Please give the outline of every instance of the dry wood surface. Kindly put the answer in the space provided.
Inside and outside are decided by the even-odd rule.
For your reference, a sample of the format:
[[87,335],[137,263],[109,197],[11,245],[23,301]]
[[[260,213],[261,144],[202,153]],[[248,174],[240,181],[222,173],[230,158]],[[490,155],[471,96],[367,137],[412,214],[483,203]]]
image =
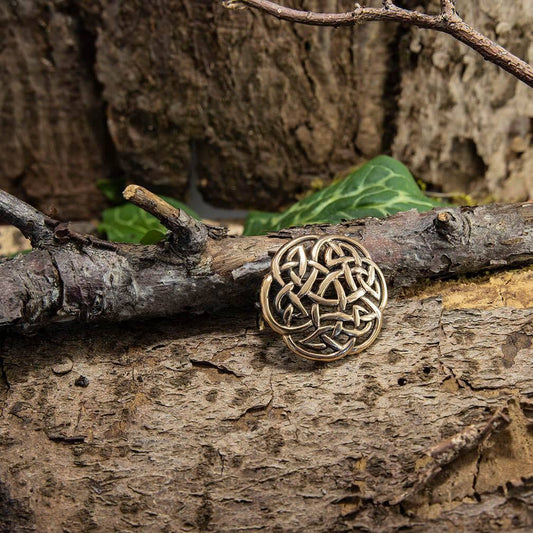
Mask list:
[[398,531],[525,531],[532,526],[533,433],[532,308],[444,309],[439,297],[395,299],[386,309],[384,329],[374,346],[359,355],[328,365],[305,362],[288,353],[278,335],[258,330],[254,312],[156,320],[109,326],[55,326],[31,337],[6,332],[1,337],[0,422],[0,531]]
[[[362,531],[526,531],[532,527],[533,407],[531,269],[515,270],[532,262],[532,204],[448,208],[420,214],[412,211],[382,220],[368,219],[340,225],[294,228],[269,237],[229,238],[216,228],[200,227],[147,194],[135,199],[175,230],[161,246],[120,245],[85,236],[2,192],[0,208],[33,242],[34,252],[1,262],[0,405],[0,531]],[[312,232],[346,233],[360,240],[383,269],[394,295],[384,314],[384,327],[376,343],[363,353],[327,365],[298,360],[270,330],[260,330],[253,302],[272,253],[289,238]],[[481,280],[429,283],[431,279],[504,268],[515,268]],[[96,324],[48,324],[57,321],[100,322]]]

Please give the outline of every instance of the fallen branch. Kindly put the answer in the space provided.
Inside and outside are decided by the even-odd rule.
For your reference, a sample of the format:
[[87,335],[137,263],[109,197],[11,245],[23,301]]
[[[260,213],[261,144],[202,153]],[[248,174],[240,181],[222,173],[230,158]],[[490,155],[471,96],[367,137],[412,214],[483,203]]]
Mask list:
[[361,241],[384,272],[392,294],[423,280],[447,277],[498,268],[525,265],[533,262],[533,204],[516,204],[444,209],[422,213],[412,211],[401,213],[383,220],[371,218],[334,225],[318,225],[294,228],[264,237],[228,237],[215,228],[207,227],[160,201],[150,203],[150,192],[137,188],[134,195],[130,188],[126,194],[154,214],[171,230],[168,239],[157,245],[139,245],[112,243],[74,232],[66,224],[51,220],[7,193],[0,191],[0,218],[14,224],[31,236],[35,249],[29,254],[0,261],[0,327],[21,326],[31,328],[55,322],[86,321],[115,321],[136,318],[170,316],[184,312],[198,313],[225,307],[253,305],[256,300],[260,283],[270,265],[270,257],[288,239],[307,233],[343,233]]
[[450,0],[440,0],[441,8],[439,14],[431,15],[398,7],[390,0],[384,0],[382,8],[365,7],[355,4],[355,10],[342,13],[322,13],[292,9],[268,0],[229,0],[223,3],[227,8],[239,8],[248,7],[260,10],[282,20],[309,25],[326,26],[350,26],[373,21],[388,21],[408,24],[449,34],[449,35],[478,52],[485,59],[497,65],[529,86],[533,88],[533,67],[474,29],[464,22],[455,9],[455,2]]
[[207,230],[205,225],[200,222],[195,220],[182,210],[175,208],[154,194],[139,186],[135,185],[129,185],[123,192],[124,198],[144,210],[156,216],[161,222],[166,227],[176,236],[176,243],[179,248],[186,249],[193,251],[201,251],[205,245],[207,238]]
[[142,187],[137,185],[129,185],[123,192],[124,198],[144,210],[155,216],[164,226],[170,230],[170,238],[174,246],[177,253],[185,251],[189,253],[196,252],[200,252],[205,246],[208,236],[215,238],[219,238],[225,235],[227,231],[226,228],[216,227],[204,224],[190,216],[185,211],[175,208],[154,194]]
[[50,219],[36,209],[29,205],[0,190],[0,220],[1,220],[16,227],[30,240],[33,247],[45,246],[53,243],[54,232],[49,225]]

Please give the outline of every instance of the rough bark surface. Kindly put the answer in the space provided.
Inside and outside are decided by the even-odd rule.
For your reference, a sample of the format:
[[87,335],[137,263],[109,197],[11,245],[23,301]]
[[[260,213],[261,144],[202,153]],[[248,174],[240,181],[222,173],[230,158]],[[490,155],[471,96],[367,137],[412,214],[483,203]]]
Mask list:
[[532,527],[533,438],[531,434],[533,382],[531,366],[532,310],[508,308],[493,310],[444,310],[438,298],[416,299],[394,301],[386,308],[384,328],[378,340],[367,352],[326,366],[293,359],[276,335],[258,331],[254,314],[214,316],[126,324],[112,327],[56,327],[33,337],[3,334],[1,341],[0,410],[0,530],[33,531],[207,531],[398,531],[526,531]]
[[[122,172],[127,180],[146,184],[158,191],[185,198],[191,171],[198,174],[202,191],[210,202],[233,207],[273,209],[292,202],[299,194],[329,180],[336,172],[382,152],[391,151],[411,168],[416,176],[446,190],[515,201],[529,198],[533,190],[532,106],[529,89],[448,36],[379,23],[339,29],[296,26],[256,12],[225,10],[217,0],[168,0],[153,2],[31,0],[0,6],[0,29],[3,40],[0,64],[5,80],[0,118],[0,187],[31,200],[46,211],[55,206],[64,219],[86,218],[99,212],[104,202],[94,183]],[[531,59],[531,12],[528,0],[513,2],[490,0],[482,3],[458,2],[465,20],[525,59]],[[350,10],[354,3],[347,0],[293,0],[284,4],[322,11]],[[376,0],[365,5],[382,5]]]
[[392,294],[423,280],[473,273],[490,269],[531,264],[533,257],[533,204],[511,204],[449,209],[419,213],[413,210],[383,220],[370,218],[339,225],[318,225],[286,230],[268,237],[228,237],[210,239],[202,252],[184,255],[169,242],[160,246],[121,245],[70,233],[63,223],[55,227],[54,233],[43,221],[47,240],[58,240],[55,244],[44,246],[28,255],[0,262],[0,327],[39,327],[51,322],[120,320],[172,315],[181,312],[203,312],[224,307],[249,307],[257,300],[260,283],[270,267],[271,255],[290,238],[304,234],[328,233],[349,235],[362,243],[383,271]]
[[45,212],[67,219],[88,219],[103,208],[106,200],[96,187],[97,180],[110,178],[116,171],[112,144],[109,139],[101,90],[93,71],[94,61],[93,36],[86,28],[74,2],[33,0],[26,2],[0,2],[0,70],[2,81],[0,92],[0,187],[28,200]]
[[[109,105],[109,126],[128,177],[151,185],[169,187],[183,195],[191,163],[197,166],[201,187],[208,200],[220,205],[265,208],[270,209],[283,204],[311,186],[316,178],[328,180],[338,171],[380,151],[386,107],[381,102],[386,77],[387,49],[394,34],[377,25],[337,32],[332,29],[308,28],[280,23],[270,18],[246,11],[227,11],[218,1],[169,1],[150,5],[140,1],[124,3],[111,0],[103,0],[98,44],[97,69],[99,79],[105,87],[104,96]],[[311,9],[349,9],[350,1],[308,1],[291,3],[302,4]]]
[[[77,9],[66,8],[63,2],[32,0],[24,4],[3,7],[1,24],[6,43],[1,60],[9,80],[1,119],[4,135],[0,151],[3,172],[0,187],[35,201],[43,209],[53,202],[64,219],[85,218],[100,211],[104,198],[96,191],[95,182],[112,174],[115,162],[105,155],[110,150],[117,153],[121,170],[127,179],[179,197],[186,195],[189,172],[198,172],[201,188],[209,200],[220,205],[274,209],[321,182],[328,181],[335,173],[381,152],[387,106],[381,101],[387,78],[388,49],[397,30],[374,25],[342,31],[286,25],[251,12],[229,12],[217,1],[166,0],[158,3],[105,1],[77,3]],[[349,9],[350,1],[308,1],[296,4],[315,9]],[[103,132],[105,108],[107,124]]]
[[[404,37],[401,60],[401,88],[398,99],[397,132],[393,144],[393,155],[401,159],[416,175],[448,192],[466,191],[479,198],[488,196],[508,201],[533,197],[533,100],[530,89],[447,36],[413,29]],[[457,2],[459,11],[469,24],[529,62],[533,61],[533,13],[529,0],[510,2],[491,0],[484,2]]]

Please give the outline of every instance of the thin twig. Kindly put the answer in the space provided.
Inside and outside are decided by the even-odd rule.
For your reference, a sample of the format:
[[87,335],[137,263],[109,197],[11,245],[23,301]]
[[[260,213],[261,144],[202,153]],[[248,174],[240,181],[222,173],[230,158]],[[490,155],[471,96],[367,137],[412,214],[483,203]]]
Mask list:
[[124,198],[134,204],[158,218],[165,227],[171,231],[176,238],[178,248],[183,251],[194,252],[200,252],[204,247],[208,237],[208,229],[203,223],[195,219],[189,215],[182,209],[177,209],[143,187],[136,185],[129,185],[123,192]]
[[440,472],[449,464],[465,453],[470,451],[481,445],[484,441],[492,435],[504,429],[509,425],[511,421],[508,415],[508,408],[497,409],[487,421],[480,425],[470,425],[462,431],[454,435],[450,438],[438,443],[425,453],[431,460],[427,468],[423,470],[415,484],[408,490],[390,503],[394,505],[406,500],[414,496],[431,481]]
[[474,29],[467,25],[456,12],[454,2],[450,0],[441,0],[441,12],[437,15],[430,15],[398,7],[392,1],[385,1],[382,8],[364,7],[358,6],[352,11],[341,13],[324,13],[298,10],[282,6],[269,0],[230,0],[223,4],[230,8],[235,8],[244,6],[257,9],[267,13],[279,19],[308,25],[329,26],[349,26],[374,21],[387,21],[410,24],[425,29],[430,29],[448,34],[478,52],[485,59],[497,65],[529,86],[533,88],[533,67]]
[[0,220],[17,227],[31,242],[33,248],[48,246],[54,242],[54,232],[49,223],[52,219],[48,219],[45,215],[28,204],[4,191],[0,189]]

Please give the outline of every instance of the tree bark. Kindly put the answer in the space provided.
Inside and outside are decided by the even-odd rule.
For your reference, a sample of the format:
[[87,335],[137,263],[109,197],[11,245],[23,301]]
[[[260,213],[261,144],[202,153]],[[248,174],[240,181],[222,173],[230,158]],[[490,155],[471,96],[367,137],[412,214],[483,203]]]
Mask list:
[[28,2],[0,2],[0,71],[2,75],[2,84],[0,116],[0,187],[29,201],[44,211],[67,220],[89,219],[99,213],[106,203],[104,197],[97,188],[97,182],[117,176],[119,172],[113,145],[107,128],[105,107],[101,94],[102,89],[94,73],[95,35],[84,23],[76,2],[69,5],[61,1],[32,0]]
[[[286,240],[303,234],[328,233],[349,235],[362,243],[383,271],[392,294],[423,280],[477,272],[490,269],[531,264],[533,257],[533,204],[497,205],[436,210],[424,213],[404,212],[384,220],[370,218],[338,225],[317,225],[285,230],[267,237],[227,237],[211,228],[211,238],[205,228],[199,241],[198,222],[186,230],[196,236],[192,239],[171,233],[167,241],[158,246],[147,246],[110,243],[72,232],[67,225],[39,218],[39,213],[22,203],[21,211],[36,219],[29,225],[24,217],[18,219],[20,229],[32,238],[38,249],[29,254],[0,262],[0,327],[20,326],[32,329],[53,322],[120,320],[172,315],[182,312],[204,312],[225,307],[248,307],[256,301],[261,280],[270,268],[270,257]],[[0,208],[7,209],[12,201],[16,209],[21,202],[0,192]],[[166,213],[160,217],[171,227],[180,224],[179,212],[175,217]],[[45,240],[39,245],[39,240],[44,233]],[[195,248],[184,248],[192,242]],[[148,198],[145,203],[154,207]]]
[[[387,49],[394,35],[371,27],[345,32],[285,25],[245,12],[228,12],[220,2],[189,0],[146,5],[142,0],[127,5],[105,0],[101,2],[101,31],[98,43],[97,70],[109,108],[109,126],[128,177],[155,190],[170,189],[181,195],[189,171],[197,172],[200,187],[206,199],[214,204],[230,207],[273,209],[287,204],[319,182],[327,183],[336,173],[379,153],[383,134],[383,122],[387,107],[382,104],[382,95],[387,73]],[[347,8],[352,4],[345,0],[324,1],[309,0],[304,3],[312,9],[324,4]],[[136,74],[129,75],[133,63]]]
[[[97,180],[121,178],[182,199],[186,198],[191,172],[197,175],[204,195],[211,202],[231,207],[274,209],[292,202],[299,194],[328,181],[338,172],[379,154],[387,109],[381,99],[387,75],[387,49],[395,36],[372,27],[343,32],[286,26],[245,13],[230,13],[216,0],[169,0],[155,4],[137,0],[124,4],[115,0],[81,1],[71,10],[61,0],[32,0],[0,8],[0,27],[6,35],[6,52],[0,56],[0,66],[7,71],[8,104],[0,114],[0,129],[6,133],[0,145],[0,186],[48,211],[54,206],[62,220],[86,219],[99,214],[105,200],[96,187]],[[351,7],[348,0],[332,2],[341,9]],[[323,1],[308,0],[309,8],[319,8]]]
[[109,326],[56,326],[32,337],[1,333],[0,419],[0,531],[248,531],[429,531],[467,530],[473,532],[528,530],[533,524],[531,438],[533,377],[531,363],[532,309],[443,309],[439,297],[393,301],[385,310],[385,325],[377,342],[365,352],[330,365],[316,364],[295,358],[270,330],[258,331],[254,312],[146,321]]
[[[6,74],[4,105],[0,111],[0,187],[31,201],[42,210],[57,209],[57,217],[68,221],[97,215],[106,201],[96,188],[97,180],[118,178],[148,184],[152,189],[184,199],[190,186],[200,186],[207,200],[234,207],[274,210],[333,177],[339,171],[386,151],[403,161],[417,177],[447,194],[467,192],[479,199],[525,200],[533,195],[532,101],[530,90],[448,36],[384,23],[347,28],[314,28],[280,22],[266,15],[224,9],[218,1],[167,0],[157,3],[106,0],[77,2],[74,10],[59,0],[35,0],[0,6],[0,29],[5,47],[0,57],[0,67]],[[528,0],[517,2],[487,0],[480,6],[471,2],[456,3],[465,21],[530,62],[532,15]],[[349,0],[284,1],[287,6],[334,12],[354,9]],[[438,1],[422,2],[425,11],[438,12]],[[188,184],[191,175],[198,176],[198,183]],[[378,0],[364,4],[381,6]]]
[[[449,194],[465,192],[477,198],[491,197],[510,202],[533,197],[533,102],[530,89],[498,69],[493,67],[447,36],[411,29],[403,36],[404,48],[399,63],[401,86],[398,92],[396,123],[397,128],[392,145],[392,155],[405,163],[413,173]],[[528,45],[533,37],[533,13],[527,0],[515,2],[489,1],[481,4],[474,2],[456,2],[461,15],[479,30],[529,62],[533,60],[532,50]],[[438,2],[433,1],[434,10]]]

